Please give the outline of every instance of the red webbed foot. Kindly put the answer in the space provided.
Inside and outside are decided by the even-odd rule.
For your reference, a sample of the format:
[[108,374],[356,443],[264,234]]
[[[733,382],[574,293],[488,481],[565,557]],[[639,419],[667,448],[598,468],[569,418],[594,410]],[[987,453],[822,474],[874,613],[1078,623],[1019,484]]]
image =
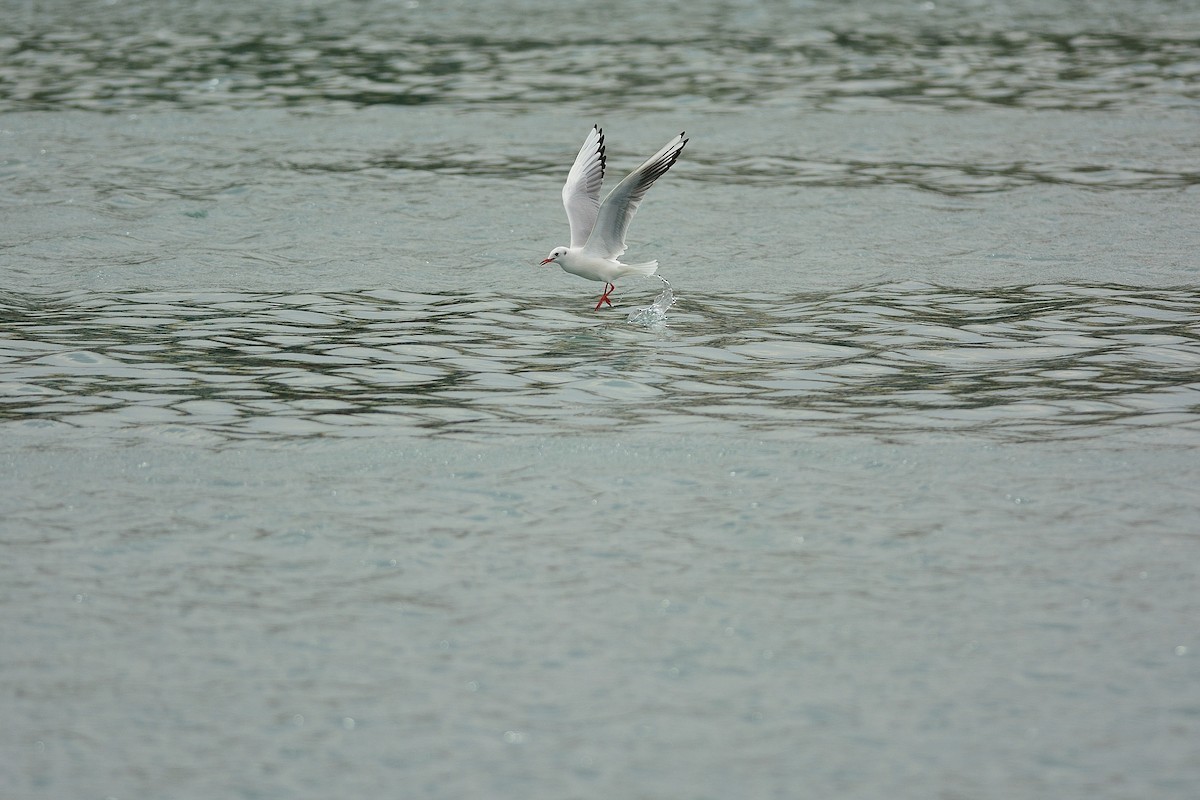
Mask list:
[[611,293],[615,288],[615,285],[606,282],[604,291],[593,310],[599,310],[603,304],[607,304],[610,307],[612,307],[612,303],[609,297]]

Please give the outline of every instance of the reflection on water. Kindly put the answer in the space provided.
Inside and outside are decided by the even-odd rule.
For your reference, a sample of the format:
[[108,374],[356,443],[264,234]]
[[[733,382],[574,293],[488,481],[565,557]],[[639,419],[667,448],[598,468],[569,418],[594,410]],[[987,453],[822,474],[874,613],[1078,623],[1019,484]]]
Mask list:
[[0,419],[5,426],[60,424],[113,431],[143,429],[220,440],[254,437],[361,436],[387,431],[416,435],[557,433],[625,427],[660,430],[752,430],[768,436],[853,432],[891,436],[958,429],[1006,439],[1092,437],[1127,426],[1164,426],[1181,438],[1200,435],[1200,332],[1191,291],[1060,285],[986,291],[946,290],[916,283],[801,296],[684,297],[660,327],[647,329],[625,319],[628,309],[605,315],[551,301],[381,292],[298,295],[145,293],[4,297],[0,335]]

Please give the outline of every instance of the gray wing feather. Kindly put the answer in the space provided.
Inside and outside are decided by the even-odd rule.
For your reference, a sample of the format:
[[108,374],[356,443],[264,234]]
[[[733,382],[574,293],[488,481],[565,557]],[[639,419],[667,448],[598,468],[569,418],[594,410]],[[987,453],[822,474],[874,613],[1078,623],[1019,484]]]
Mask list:
[[571,230],[571,247],[581,247],[588,239],[594,228],[600,206],[600,191],[606,165],[604,137],[601,127],[595,125],[577,155],[562,191],[562,197]]
[[604,258],[617,258],[626,250],[625,237],[630,222],[650,186],[675,163],[688,140],[681,133],[620,182],[607,196],[599,207],[591,234],[587,239],[583,253]]

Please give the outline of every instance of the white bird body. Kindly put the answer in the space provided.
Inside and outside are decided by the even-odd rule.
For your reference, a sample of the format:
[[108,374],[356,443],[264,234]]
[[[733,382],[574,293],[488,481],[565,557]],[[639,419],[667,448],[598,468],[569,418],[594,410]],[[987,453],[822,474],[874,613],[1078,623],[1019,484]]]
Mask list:
[[601,202],[599,198],[606,162],[603,131],[595,125],[577,155],[562,191],[562,196],[571,231],[571,245],[555,247],[541,264],[556,263],[566,272],[591,280],[605,282],[605,290],[595,306],[596,311],[605,303],[612,304],[609,298],[615,279],[632,274],[647,276],[654,274],[658,267],[657,260],[627,265],[617,259],[626,249],[625,239],[629,224],[649,187],[674,164],[687,141],[682,132],[621,181]]
[[583,248],[566,248],[566,252],[553,259],[564,271],[589,280],[610,283],[623,276],[633,274],[647,276],[654,274],[658,267],[658,261],[652,261],[635,264],[626,264],[614,258],[604,258],[588,254]]

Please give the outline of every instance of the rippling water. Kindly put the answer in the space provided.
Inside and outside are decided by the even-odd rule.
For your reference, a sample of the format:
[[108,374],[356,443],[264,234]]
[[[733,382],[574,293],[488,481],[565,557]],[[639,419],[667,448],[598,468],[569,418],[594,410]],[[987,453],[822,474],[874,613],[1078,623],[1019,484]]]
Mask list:
[[205,435],[216,441],[256,437],[355,436],[406,429],[417,435],[566,434],[583,431],[718,429],[804,437],[841,432],[902,436],[949,430],[973,431],[995,440],[1098,438],[1131,426],[1170,427],[1173,439],[1200,434],[1200,329],[1193,291],[1100,286],[1037,286],[975,292],[908,284],[861,288],[821,295],[687,298],[662,327],[648,330],[552,300],[518,302],[484,296],[416,295],[387,291],[298,295],[135,293],[116,295],[8,297],[3,307],[5,422],[172,435]]
[[[1200,228],[1197,224],[1200,5],[1175,2],[693,2],[689,4],[492,2],[24,3],[4,4],[0,48],[0,796],[22,800],[68,797],[762,797],[915,798],[1189,798],[1199,782],[1200,512]],[[593,122],[605,125],[614,176],[685,128],[689,149],[638,211],[629,256],[658,259],[668,281],[621,281],[613,310],[592,311],[597,286],[535,263],[567,233],[558,194],[571,157]]]
[[841,109],[882,102],[953,108],[988,106],[1094,110],[1130,107],[1179,107],[1193,109],[1200,94],[1200,11],[1191,3],[1006,4],[996,8],[980,3],[788,3],[691,4],[668,11],[624,1],[595,7],[539,3],[448,7],[444,4],[380,0],[356,3],[352,15],[315,3],[267,3],[256,9],[218,2],[167,11],[156,3],[107,4],[104,13],[73,24],[74,4],[28,3],[10,16],[15,28],[0,44],[9,101],[22,109],[88,108],[93,110],[275,106],[328,108],[330,104],[507,105],[515,112],[553,103],[641,111],[742,112],[759,105]]

